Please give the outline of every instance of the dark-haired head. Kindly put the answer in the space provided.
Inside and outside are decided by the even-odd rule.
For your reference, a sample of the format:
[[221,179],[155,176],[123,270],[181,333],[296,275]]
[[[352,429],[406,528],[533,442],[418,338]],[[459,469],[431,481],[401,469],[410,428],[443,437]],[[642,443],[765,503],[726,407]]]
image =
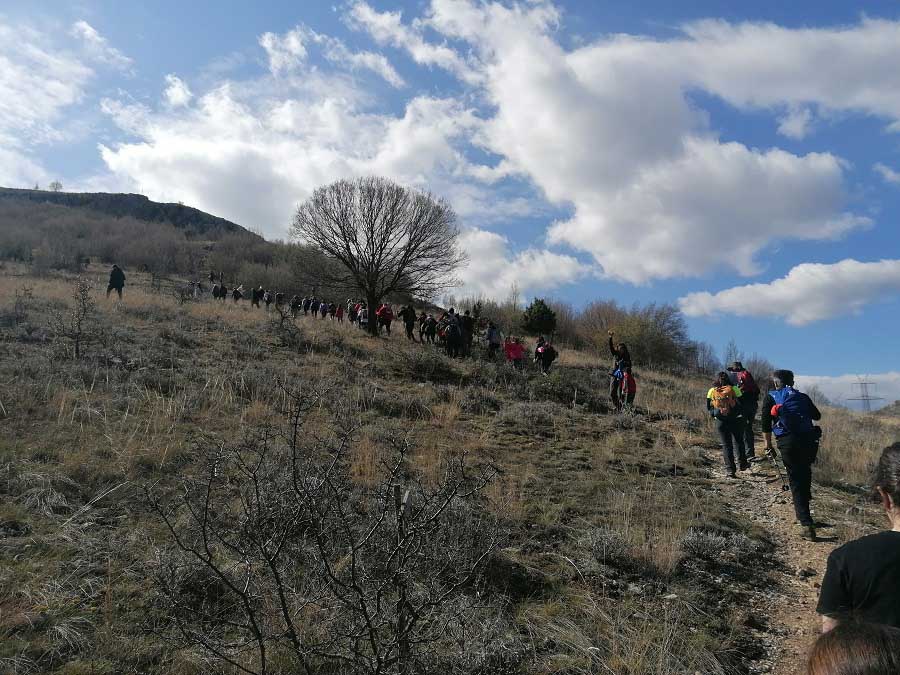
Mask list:
[[900,629],[881,625],[851,621],[838,624],[835,628],[819,637],[811,650],[808,663],[808,675],[894,675],[900,672]]
[[772,375],[776,388],[780,388],[784,386],[794,386],[794,374],[792,371],[784,369],[774,370]]
[[874,485],[888,511],[893,512],[900,518],[900,442],[896,442],[883,450],[875,470]]
[[728,373],[723,371],[718,373],[715,380],[715,386],[730,386],[731,382]]

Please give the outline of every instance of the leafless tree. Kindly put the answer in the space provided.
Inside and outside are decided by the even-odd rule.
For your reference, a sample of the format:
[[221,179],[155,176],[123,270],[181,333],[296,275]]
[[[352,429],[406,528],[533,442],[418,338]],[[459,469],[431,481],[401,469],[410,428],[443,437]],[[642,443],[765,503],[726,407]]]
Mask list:
[[[363,295],[372,313],[386,296],[396,293],[404,293],[425,298],[432,298],[439,292],[459,284],[454,276],[456,270],[467,259],[456,243],[459,232],[454,211],[446,202],[431,195],[400,186],[385,178],[365,177],[353,180],[342,180],[320,188],[297,209],[291,229],[292,237],[312,246],[340,264],[332,282],[357,290]],[[369,322],[369,332],[377,335],[377,323],[372,316]]]
[[477,505],[477,498],[495,475],[490,466],[473,467],[463,454],[447,461],[441,479],[429,484],[410,468],[408,437],[385,439],[385,457],[372,484],[354,482],[348,453],[358,429],[339,430],[312,441],[304,426],[308,413],[324,404],[319,396],[285,388],[285,423],[257,428],[235,445],[204,441],[198,447],[206,459],[203,471],[183,479],[178,489],[149,495],[150,503],[171,535],[171,543],[157,549],[155,579],[170,622],[155,628],[245,673],[263,674],[287,667],[292,672],[337,672],[404,675],[415,672],[432,672],[437,651],[465,650],[480,601],[472,589],[479,571],[498,546],[497,524]]
[[61,182],[57,180],[53,180],[49,185],[49,189],[54,192],[60,192],[63,190],[63,186]]

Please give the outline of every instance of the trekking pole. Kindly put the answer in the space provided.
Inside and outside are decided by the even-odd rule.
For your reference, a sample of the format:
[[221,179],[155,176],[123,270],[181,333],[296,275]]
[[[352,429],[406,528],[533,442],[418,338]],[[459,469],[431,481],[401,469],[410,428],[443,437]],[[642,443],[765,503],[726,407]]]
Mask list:
[[773,447],[766,447],[765,453],[770,459],[781,483],[781,488],[783,492],[789,491],[790,487],[783,472],[781,470],[779,466],[777,456]]

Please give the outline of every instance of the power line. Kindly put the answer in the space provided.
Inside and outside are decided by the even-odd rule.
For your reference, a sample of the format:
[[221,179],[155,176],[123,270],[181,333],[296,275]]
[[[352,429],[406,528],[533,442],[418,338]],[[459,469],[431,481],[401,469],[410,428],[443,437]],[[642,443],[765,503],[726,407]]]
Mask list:
[[850,401],[861,401],[862,411],[868,413],[872,411],[872,401],[880,401],[885,399],[869,392],[871,386],[874,393],[878,384],[867,381],[860,377],[858,382],[853,384],[853,388],[858,388],[859,392],[858,396],[846,399]]

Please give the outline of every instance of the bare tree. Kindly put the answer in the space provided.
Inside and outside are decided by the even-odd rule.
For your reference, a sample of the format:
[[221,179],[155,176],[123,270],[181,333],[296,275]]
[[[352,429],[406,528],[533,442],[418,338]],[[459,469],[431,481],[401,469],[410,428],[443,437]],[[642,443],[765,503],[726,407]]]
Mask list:
[[385,438],[385,454],[376,476],[363,485],[353,479],[349,450],[358,429],[340,429],[326,438],[308,440],[306,415],[325,403],[318,395],[285,388],[284,423],[258,427],[237,443],[225,444],[208,439],[197,447],[206,460],[202,471],[183,478],[178,488],[150,494],[150,503],[170,533],[171,543],[158,548],[155,569],[156,587],[166,604],[166,622],[153,628],[171,638],[176,637],[243,672],[262,675],[287,666],[290,672],[348,672],[381,675],[436,671],[428,665],[449,654],[484,644],[471,634],[481,605],[472,583],[499,544],[496,522],[477,503],[496,472],[489,466],[476,467],[462,454],[446,461],[441,478],[427,483],[410,467],[408,437]]
[[63,188],[62,182],[55,180],[48,185],[49,189],[54,192],[61,192]]
[[[291,229],[292,236],[312,246],[339,263],[332,283],[358,290],[365,298],[371,312],[389,295],[399,292],[430,299],[441,291],[459,284],[454,276],[456,270],[467,259],[456,243],[459,232],[454,211],[444,200],[401,186],[381,177],[365,177],[352,180],[342,180],[317,189],[309,199],[298,208]],[[375,335],[379,331],[373,316],[369,322],[369,332]]]

